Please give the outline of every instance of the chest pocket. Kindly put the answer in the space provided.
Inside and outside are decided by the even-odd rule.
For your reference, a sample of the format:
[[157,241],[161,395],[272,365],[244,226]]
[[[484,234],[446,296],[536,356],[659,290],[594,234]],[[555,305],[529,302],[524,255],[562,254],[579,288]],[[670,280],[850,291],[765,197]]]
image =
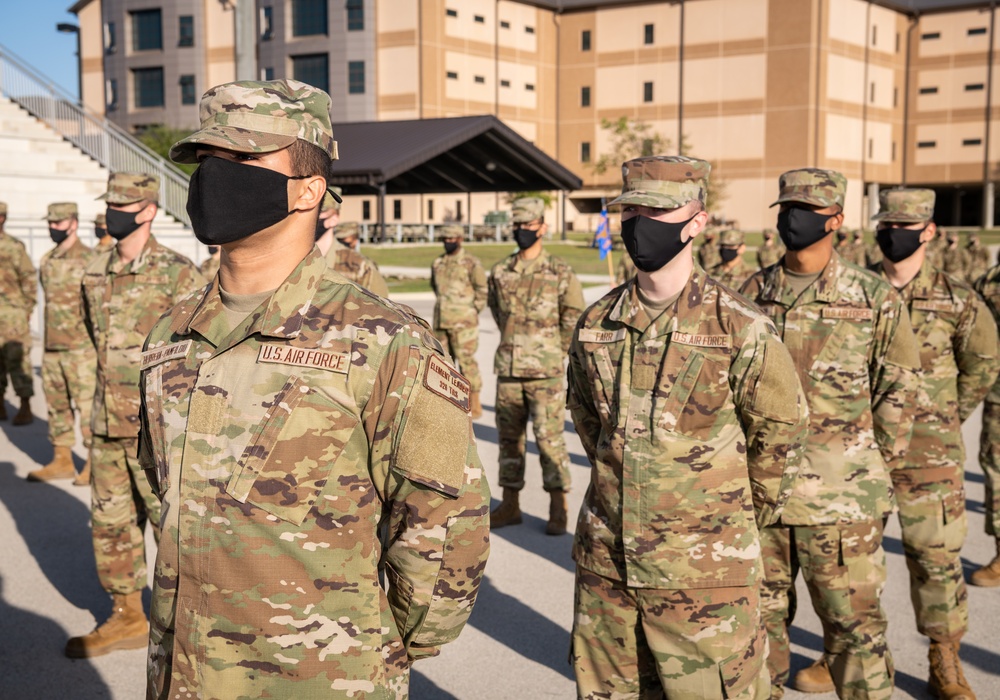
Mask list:
[[302,523],[333,475],[334,467],[359,421],[358,417],[294,376],[290,376],[283,387],[266,406],[265,415],[253,430],[250,440],[226,486],[226,492],[240,503],[249,503],[285,521],[298,525]]
[[594,398],[598,403],[598,412],[608,423],[612,428],[616,426],[618,409],[615,400],[617,395],[618,377],[618,367],[622,350],[621,342],[612,344],[602,343],[583,343],[582,348],[591,356],[591,361],[588,365],[589,381],[591,385]]
[[728,378],[729,358],[720,352],[718,356],[688,346],[672,343],[664,362],[654,399],[654,442],[660,439],[670,439],[669,434],[677,434],[700,441],[707,441],[714,436],[716,425],[726,425],[733,410],[733,406]]
[[[808,372],[811,378],[839,394],[856,394],[859,389],[868,390],[868,365],[869,349],[872,336],[872,318],[831,319],[823,317],[822,322],[827,337],[818,339],[821,345]],[[858,312],[871,312],[867,309],[862,309]]]
[[952,339],[959,318],[952,303],[930,302],[915,300],[911,309],[911,322],[919,345],[921,368],[926,375],[945,378],[957,376],[958,370],[954,357]]

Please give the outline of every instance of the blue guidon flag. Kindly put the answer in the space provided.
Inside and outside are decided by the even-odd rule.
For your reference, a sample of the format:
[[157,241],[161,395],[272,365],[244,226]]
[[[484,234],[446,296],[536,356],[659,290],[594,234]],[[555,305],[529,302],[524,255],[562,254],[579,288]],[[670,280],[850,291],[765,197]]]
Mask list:
[[602,197],[602,208],[598,226],[595,235],[595,241],[597,242],[600,253],[600,259],[604,261],[612,249],[612,242],[608,215],[605,201]]

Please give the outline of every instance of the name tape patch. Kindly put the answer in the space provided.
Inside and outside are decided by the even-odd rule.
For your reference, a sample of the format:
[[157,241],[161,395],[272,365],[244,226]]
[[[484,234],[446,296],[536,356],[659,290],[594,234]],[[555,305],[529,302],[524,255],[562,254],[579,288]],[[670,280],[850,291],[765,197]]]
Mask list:
[[471,385],[467,379],[437,356],[431,355],[426,364],[424,379],[424,385],[427,389],[451,402],[467,413],[470,409]]
[[593,329],[580,329],[578,333],[578,338],[580,342],[598,343],[611,343],[620,341],[625,338],[626,330],[622,328],[614,331]]
[[687,345],[702,347],[729,348],[731,343],[731,338],[727,335],[707,335],[678,333],[676,332],[671,335],[671,342]]
[[257,362],[280,364],[304,367],[347,374],[350,358],[349,353],[343,353],[313,349],[306,349],[280,345],[265,344],[260,347]]
[[856,320],[873,320],[873,313],[872,309],[851,307],[823,307],[822,312],[822,318]]
[[943,301],[921,300],[913,300],[913,308],[918,310],[944,312],[953,312],[955,309],[954,303]]
[[142,353],[141,357],[140,370],[144,370],[148,368],[164,362],[186,356],[192,345],[192,340],[189,339],[181,342],[146,351]]

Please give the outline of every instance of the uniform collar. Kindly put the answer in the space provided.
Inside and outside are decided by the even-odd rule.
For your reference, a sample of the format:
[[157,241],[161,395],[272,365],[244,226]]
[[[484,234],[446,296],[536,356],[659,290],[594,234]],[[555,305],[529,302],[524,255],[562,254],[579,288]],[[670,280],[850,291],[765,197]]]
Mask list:
[[112,248],[108,266],[108,271],[113,274],[122,274],[124,273],[137,274],[146,266],[148,261],[160,248],[158,243],[153,234],[151,234],[137,257],[129,263],[125,263],[121,259],[117,245]]
[[82,243],[78,234],[76,241],[68,248],[60,250],[58,246],[52,249],[52,258],[74,257],[80,254],[87,247]]
[[702,307],[707,279],[704,269],[695,260],[692,273],[674,305],[665,310],[655,319],[650,319],[645,306],[641,302],[638,296],[637,277],[633,277],[622,289],[608,316],[610,321],[621,323],[651,338],[662,336],[678,331],[684,333],[696,334],[701,324]]
[[815,301],[826,303],[832,303],[840,297],[839,281],[846,268],[841,256],[834,250],[828,263],[814,282],[798,298],[788,281],[783,262],[774,266],[766,277],[760,296],[761,301],[779,303],[790,308],[798,302],[803,304]]
[[534,259],[529,261],[523,260],[518,253],[513,254],[508,265],[508,270],[515,272],[522,273],[531,268],[537,267],[547,260],[549,256],[547,251],[543,248],[539,256]]

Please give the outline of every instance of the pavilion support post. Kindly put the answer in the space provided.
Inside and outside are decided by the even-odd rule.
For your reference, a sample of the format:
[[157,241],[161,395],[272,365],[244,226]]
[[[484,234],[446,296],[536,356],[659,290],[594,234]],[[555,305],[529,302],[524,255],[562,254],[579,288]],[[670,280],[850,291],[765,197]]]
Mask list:
[[471,197],[471,191],[467,191],[466,217],[467,217],[466,227],[467,231],[467,239],[472,241],[473,237],[472,220]]
[[385,218],[385,208],[386,186],[384,182],[379,184],[377,207],[377,211],[379,231],[377,240],[383,243],[386,239]]
[[566,215],[566,190],[560,191],[561,207],[561,219],[560,224],[562,233],[561,238],[563,241],[567,240]]

